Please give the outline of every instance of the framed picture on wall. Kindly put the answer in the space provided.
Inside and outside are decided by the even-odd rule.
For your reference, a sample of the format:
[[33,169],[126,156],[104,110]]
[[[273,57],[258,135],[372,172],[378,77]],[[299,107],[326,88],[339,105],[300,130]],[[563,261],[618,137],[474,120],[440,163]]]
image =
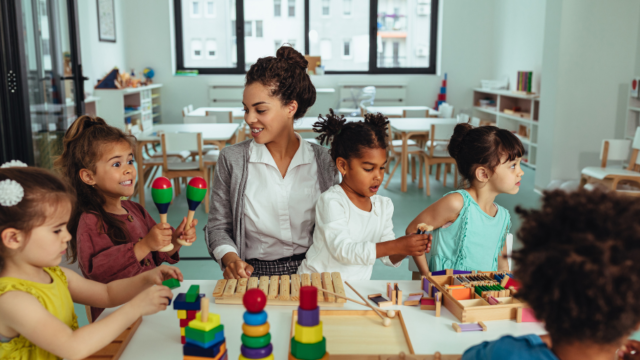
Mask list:
[[98,23],[99,31],[99,41],[106,42],[116,42],[115,13],[114,0],[96,0],[97,2]]

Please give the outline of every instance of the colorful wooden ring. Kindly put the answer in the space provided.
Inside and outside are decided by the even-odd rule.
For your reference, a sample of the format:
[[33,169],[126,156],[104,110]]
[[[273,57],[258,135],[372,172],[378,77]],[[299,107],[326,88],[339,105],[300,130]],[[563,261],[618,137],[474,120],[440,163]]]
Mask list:
[[317,292],[317,288],[310,286],[304,286],[300,288],[300,308],[307,310],[312,310],[317,308],[317,299],[318,297]]
[[243,318],[244,322],[248,325],[254,326],[261,325],[267,322],[267,314],[263,309],[263,311],[256,313],[252,313],[248,311],[247,311],[243,314]]
[[317,307],[313,310],[306,310],[299,307],[298,310],[298,323],[302,326],[311,327],[316,326],[320,323],[319,314],[319,307]]
[[248,336],[255,337],[260,337],[265,335],[269,333],[270,327],[269,323],[267,322],[262,325],[254,326],[253,326],[245,324],[242,325],[242,329],[244,334]]
[[264,358],[258,359],[254,359],[246,358],[245,356],[241,355],[239,356],[239,360],[274,360],[274,358],[273,354],[270,355]]
[[273,348],[272,344],[270,342],[267,346],[260,348],[250,348],[243,345],[241,347],[241,355],[249,359],[259,359],[267,357],[272,354]]
[[261,290],[256,288],[257,289],[253,289],[247,290],[243,297],[243,304],[248,311],[253,313],[257,313],[261,312],[265,308],[267,300],[265,293]]
[[265,335],[260,337],[251,337],[244,334],[241,335],[241,340],[243,345],[250,348],[261,348],[267,346],[271,341],[271,336],[269,332]]
[[302,326],[296,322],[295,327],[295,340],[301,343],[308,344],[318,343],[318,342],[322,341],[323,337],[322,322],[320,321],[318,325],[312,327],[308,327]]
[[323,336],[322,341],[312,344],[307,344],[301,343],[297,341],[293,337],[291,340],[291,353],[296,359],[305,360],[314,360],[321,359],[326,353],[326,340]]

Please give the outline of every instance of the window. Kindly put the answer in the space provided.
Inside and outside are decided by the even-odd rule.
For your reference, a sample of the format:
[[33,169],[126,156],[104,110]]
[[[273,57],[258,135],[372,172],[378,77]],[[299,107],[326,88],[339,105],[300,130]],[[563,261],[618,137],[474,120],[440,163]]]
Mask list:
[[295,17],[295,0],[288,0],[288,16],[291,17]]
[[346,16],[351,16],[351,12],[352,10],[351,8],[352,4],[352,0],[343,0],[343,15]]
[[263,21],[261,20],[257,20],[256,23],[256,37],[258,38],[262,38],[263,36]]
[[197,39],[193,39],[192,41],[191,39],[191,58],[194,60],[198,60],[202,59],[202,44],[201,40]]
[[321,0],[322,8],[322,15],[325,16],[330,16],[330,0]]
[[[226,0],[173,0],[175,38],[176,68],[180,70],[198,70],[200,74],[244,74],[259,57],[272,56],[279,47],[286,43],[311,56],[321,56],[326,74],[346,73],[359,74],[435,74],[437,54],[437,24],[439,0],[285,0]],[[271,7],[275,13],[269,14]],[[286,21],[280,21],[282,17],[286,17]]]
[[280,17],[281,15],[281,0],[274,0],[274,17]]
[[207,18],[214,18],[216,15],[216,10],[214,1],[207,1],[206,4],[206,13],[205,13]]
[[212,39],[208,39],[206,42],[206,57],[209,61],[210,60],[216,59],[217,49],[217,45],[216,40]]
[[202,16],[201,15],[200,2],[197,0],[192,0],[191,3],[191,17],[195,17],[194,18]]

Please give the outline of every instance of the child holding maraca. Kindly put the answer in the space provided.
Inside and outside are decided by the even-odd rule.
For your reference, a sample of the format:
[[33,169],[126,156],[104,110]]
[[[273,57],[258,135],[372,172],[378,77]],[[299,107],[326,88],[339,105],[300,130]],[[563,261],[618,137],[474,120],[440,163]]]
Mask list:
[[[172,264],[179,262],[180,240],[190,243],[196,240],[195,228],[185,229],[186,217],[175,230],[167,222],[156,223],[145,209],[135,202],[121,199],[132,196],[136,180],[136,170],[133,159],[133,138],[106,124],[102,119],[82,116],[73,123],[66,133],[63,142],[63,153],[55,163],[77,193],[77,199],[68,227],[72,236],[68,252],[71,262],[79,261],[80,268],[86,278],[104,283],[131,277],[154,268],[165,262]],[[92,318],[96,319],[103,309],[92,307]],[[169,203],[171,198],[171,191],[169,182]],[[196,226],[197,220],[191,225]]]

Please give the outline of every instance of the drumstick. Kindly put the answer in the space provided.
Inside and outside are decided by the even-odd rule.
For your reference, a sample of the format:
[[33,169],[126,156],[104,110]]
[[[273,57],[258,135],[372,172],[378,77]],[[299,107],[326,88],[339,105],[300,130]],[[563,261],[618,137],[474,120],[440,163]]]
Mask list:
[[318,289],[318,291],[321,291],[330,294],[334,295],[334,296],[348,300],[363,306],[367,306],[368,307],[369,305],[345,296],[322,289]]
[[383,317],[381,313],[365,300],[365,298],[358,292],[347,282],[345,280],[345,284],[351,288],[366,304],[382,319],[383,319],[383,324],[384,326],[388,326],[391,324],[391,320],[388,318]]

